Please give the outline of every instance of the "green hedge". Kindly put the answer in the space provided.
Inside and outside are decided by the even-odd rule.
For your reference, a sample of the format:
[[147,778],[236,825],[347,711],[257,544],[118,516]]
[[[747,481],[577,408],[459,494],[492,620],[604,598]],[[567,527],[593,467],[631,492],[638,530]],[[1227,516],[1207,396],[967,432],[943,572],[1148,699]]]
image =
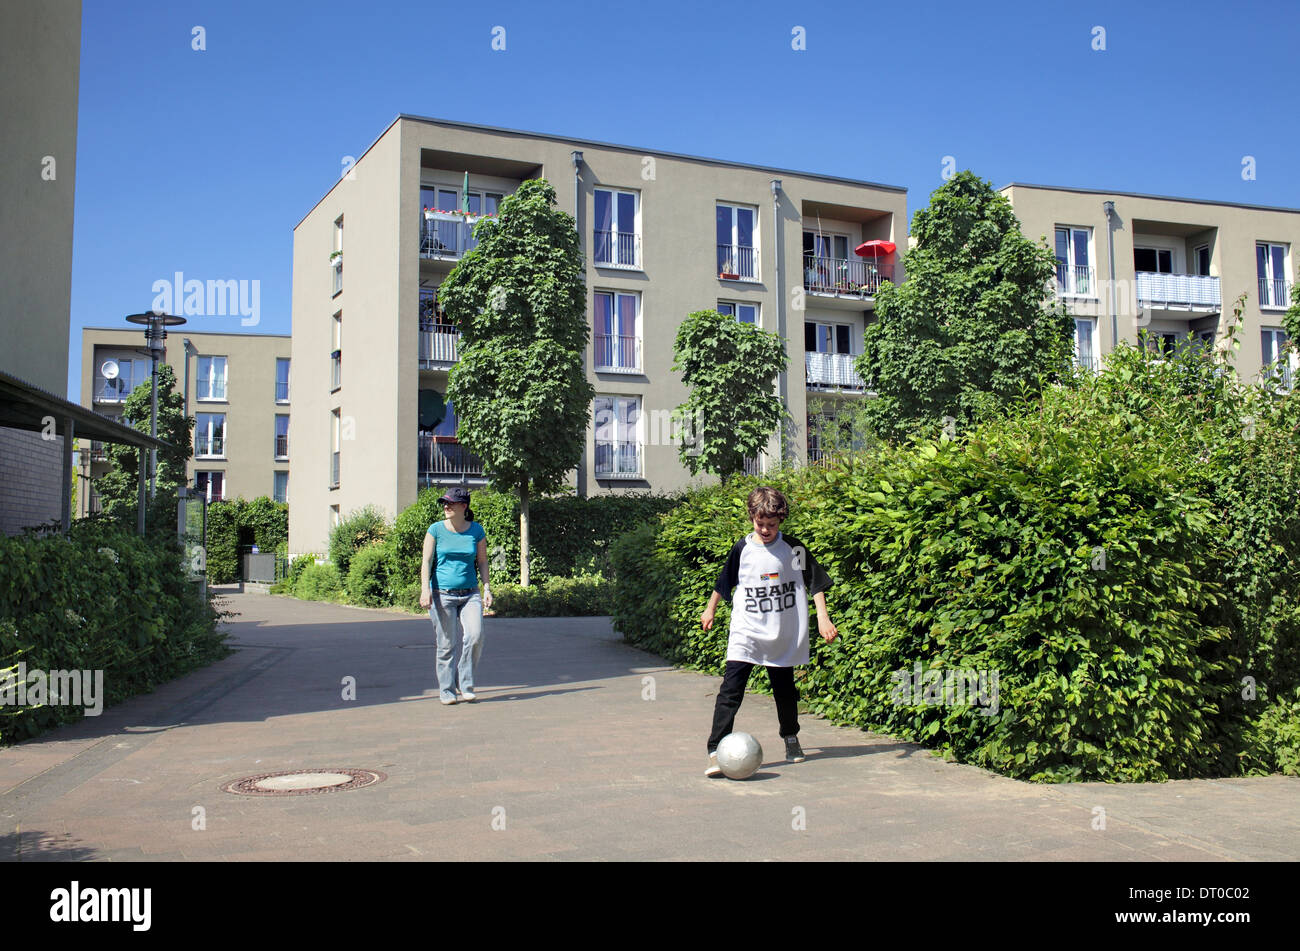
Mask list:
[[382,509],[374,505],[368,505],[348,513],[330,532],[328,546],[330,560],[338,569],[340,576],[346,578],[350,569],[351,560],[356,553],[371,545],[382,543],[390,531],[385,514]]
[[[22,662],[28,672],[102,670],[105,706],[143,692],[225,655],[224,636],[216,628],[217,614],[200,595],[198,586],[189,582],[182,552],[172,541],[145,540],[103,518],[74,522],[69,536],[0,538],[0,671],[14,673]],[[7,744],[27,738],[53,726],[82,718],[82,706],[0,706],[0,743]]]
[[351,559],[346,586],[348,598],[351,603],[371,607],[381,606],[389,602],[387,583],[386,552],[381,544],[373,544],[358,551]]
[[206,564],[209,581],[214,584],[225,584],[237,580],[241,573],[239,561],[239,541],[242,530],[262,552],[275,552],[280,545],[287,543],[288,529],[288,505],[272,501],[269,497],[263,496],[249,501],[239,498],[210,503],[207,508],[206,539]]
[[[771,480],[790,497],[792,516],[783,528],[803,539],[835,580],[827,607],[844,636],[827,646],[816,635],[801,692],[811,708],[834,719],[916,740],[961,760],[1027,780],[1141,781],[1285,769],[1282,748],[1264,749],[1260,736],[1293,736],[1292,709],[1269,706],[1300,682],[1300,580],[1289,565],[1300,559],[1300,478],[1295,459],[1300,400],[1246,387],[1197,356],[1158,364],[1129,347],[1112,355],[1105,373],[1051,388],[1011,417],[982,423],[950,441],[919,441],[852,458],[837,468],[785,473]],[[698,619],[730,545],[749,529],[743,502],[755,479],[699,490],[659,523],[637,531],[615,545],[614,622],[632,642],[682,663],[719,673],[725,653],[729,612],[721,607],[712,633],[701,632]],[[921,673],[997,672],[998,701],[945,705],[900,689],[920,664]]]
[[611,582],[602,575],[587,575],[573,578],[548,578],[527,588],[508,582],[493,586],[493,614],[503,617],[561,617],[598,616],[608,614]]
[[307,565],[299,577],[294,589],[294,595],[301,600],[315,600],[338,601],[343,593],[343,587],[340,573],[335,565],[331,563]]

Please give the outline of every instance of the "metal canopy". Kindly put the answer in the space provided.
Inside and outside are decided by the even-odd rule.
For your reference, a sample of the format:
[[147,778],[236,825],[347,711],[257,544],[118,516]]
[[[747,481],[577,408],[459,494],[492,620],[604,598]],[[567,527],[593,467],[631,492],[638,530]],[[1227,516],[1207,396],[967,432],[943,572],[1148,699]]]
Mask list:
[[75,426],[75,437],[172,451],[177,449],[168,443],[71,402],[0,370],[0,427],[32,431],[48,431],[48,419],[53,418],[56,434],[65,433],[65,421],[70,419]]

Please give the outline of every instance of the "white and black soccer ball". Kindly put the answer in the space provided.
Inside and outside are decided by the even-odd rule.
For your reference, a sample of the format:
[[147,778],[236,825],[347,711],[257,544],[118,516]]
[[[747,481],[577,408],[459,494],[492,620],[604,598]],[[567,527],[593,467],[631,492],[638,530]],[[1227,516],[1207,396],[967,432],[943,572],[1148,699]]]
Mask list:
[[734,732],[722,738],[716,750],[717,761],[724,774],[731,779],[744,779],[753,774],[762,763],[762,748],[756,739],[747,733]]

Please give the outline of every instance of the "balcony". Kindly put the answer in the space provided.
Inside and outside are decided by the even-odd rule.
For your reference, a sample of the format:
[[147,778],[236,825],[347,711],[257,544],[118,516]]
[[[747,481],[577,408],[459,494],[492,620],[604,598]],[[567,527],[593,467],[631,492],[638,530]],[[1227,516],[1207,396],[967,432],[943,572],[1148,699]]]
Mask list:
[[133,380],[128,372],[114,379],[106,379],[101,376],[97,376],[94,383],[93,396],[93,403],[124,403],[135,387],[150,380],[150,373],[141,374],[141,379]]
[[841,258],[804,254],[804,286],[808,293],[823,295],[855,297],[864,299],[874,296],[883,280],[893,281],[893,265],[864,258]]
[[422,487],[451,479],[458,480],[462,477],[480,480],[483,476],[483,464],[481,459],[459,443],[428,433],[421,433],[418,438],[418,477]]
[[1261,307],[1285,309],[1290,306],[1288,290],[1285,280],[1279,280],[1259,278],[1259,303]]
[[287,434],[277,434],[275,437],[275,446],[274,451],[276,460],[284,460],[288,458],[288,439]]
[[635,441],[618,441],[616,442],[597,442],[595,446],[595,476],[599,479],[643,479],[642,458],[639,444]]
[[1094,270],[1091,266],[1083,265],[1070,265],[1058,260],[1056,266],[1057,294],[1064,297],[1082,297],[1097,298],[1097,291]]
[[601,372],[641,374],[641,355],[640,340],[634,336],[612,335],[596,335],[593,339],[595,369]]
[[743,246],[718,244],[717,249],[717,263],[719,279],[754,281],[758,281],[758,263],[757,248]]
[[605,231],[595,231],[593,237],[593,260],[596,265],[601,267],[637,270],[641,269],[641,256],[640,235],[632,233]]
[[813,352],[805,352],[807,386],[811,388],[831,388],[864,392],[866,387],[853,365],[857,355]]
[[91,444],[89,457],[92,462],[108,462],[108,453],[105,443],[98,441],[92,441]]
[[458,362],[458,330],[454,325],[438,323],[428,318],[420,318],[418,357],[420,369],[444,368]]
[[1220,312],[1222,304],[1219,278],[1208,276],[1145,272],[1137,272],[1135,282],[1136,296],[1139,303],[1163,310],[1179,310]]
[[481,216],[465,216],[454,212],[436,211],[424,209],[420,232],[420,257],[430,260],[458,260],[478,244],[472,235],[473,226],[479,221]]

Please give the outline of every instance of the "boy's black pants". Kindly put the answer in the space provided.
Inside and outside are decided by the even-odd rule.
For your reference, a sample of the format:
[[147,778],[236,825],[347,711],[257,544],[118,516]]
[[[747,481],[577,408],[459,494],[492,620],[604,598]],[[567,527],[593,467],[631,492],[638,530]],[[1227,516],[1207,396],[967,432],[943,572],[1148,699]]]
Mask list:
[[[708,752],[714,752],[722,738],[733,731],[735,717],[743,699],[746,685],[754,665],[740,661],[727,661],[722,684],[716,698],[712,733],[708,741]],[[766,667],[777,706],[780,734],[783,738],[798,735],[797,706],[799,696],[794,679],[793,667]]]

